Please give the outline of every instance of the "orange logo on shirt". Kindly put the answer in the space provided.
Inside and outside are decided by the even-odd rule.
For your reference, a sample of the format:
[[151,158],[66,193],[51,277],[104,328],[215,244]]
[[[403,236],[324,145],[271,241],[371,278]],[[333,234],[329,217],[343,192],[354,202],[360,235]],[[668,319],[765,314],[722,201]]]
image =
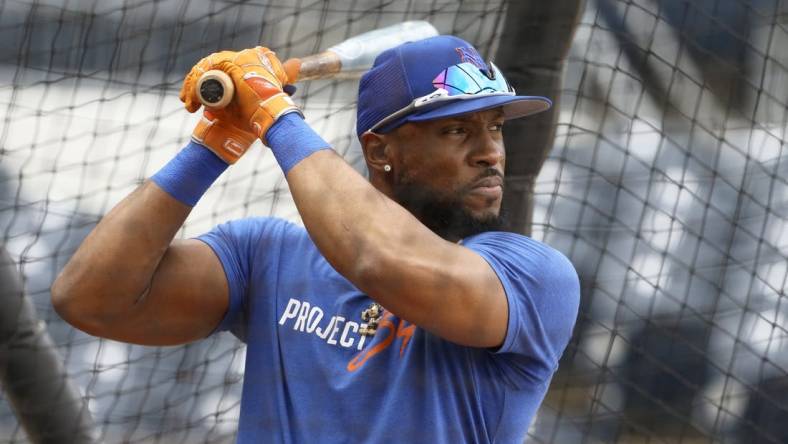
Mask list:
[[398,325],[394,326],[394,315],[389,312],[385,312],[378,325],[377,331],[376,335],[381,335],[385,334],[380,341],[369,348],[362,351],[353,358],[347,365],[347,370],[351,372],[355,371],[362,367],[367,361],[385,350],[393,343],[396,338],[402,338],[402,342],[400,348],[400,356],[403,355],[406,348],[416,329],[416,325],[401,319]]

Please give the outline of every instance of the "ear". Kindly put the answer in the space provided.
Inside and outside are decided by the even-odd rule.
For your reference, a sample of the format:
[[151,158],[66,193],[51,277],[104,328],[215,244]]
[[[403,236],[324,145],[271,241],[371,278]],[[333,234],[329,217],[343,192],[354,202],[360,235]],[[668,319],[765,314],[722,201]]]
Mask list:
[[371,132],[367,132],[361,135],[361,144],[367,165],[370,172],[374,171],[381,174],[385,174],[384,166],[393,164],[390,156],[391,152],[387,135],[379,134]]

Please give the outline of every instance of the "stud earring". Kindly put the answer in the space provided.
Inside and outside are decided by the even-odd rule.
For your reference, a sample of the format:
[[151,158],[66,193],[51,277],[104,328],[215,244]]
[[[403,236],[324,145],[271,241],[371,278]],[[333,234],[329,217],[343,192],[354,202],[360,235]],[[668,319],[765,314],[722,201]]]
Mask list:
[[386,164],[383,168],[385,172],[390,172],[392,168],[390,165]]

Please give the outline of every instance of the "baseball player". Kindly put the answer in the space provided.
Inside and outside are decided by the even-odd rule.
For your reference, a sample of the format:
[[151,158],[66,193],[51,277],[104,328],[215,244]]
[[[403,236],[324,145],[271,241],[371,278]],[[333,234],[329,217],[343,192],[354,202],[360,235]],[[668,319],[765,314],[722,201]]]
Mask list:
[[[189,112],[199,110],[195,82],[204,71],[220,68],[233,79],[237,94],[228,108],[205,110],[188,144],[177,156],[106,215],[78,249],[52,287],[54,308],[71,324],[93,335],[139,344],[162,345],[183,344],[227,329],[248,345],[237,442],[354,442],[505,443],[522,442],[571,335],[578,309],[579,285],[575,269],[560,252],[525,236],[499,231],[505,152],[501,131],[504,121],[549,109],[549,99],[516,95],[494,64],[485,62],[470,44],[453,36],[441,36],[402,45],[381,54],[359,83],[357,130],[369,172],[369,181],[357,173],[308,125],[284,88],[296,77],[298,63],[285,67],[266,47],[216,53],[200,61],[186,77],[180,96]],[[259,138],[270,148],[283,171],[306,228],[275,218],[260,217],[226,222],[197,239],[172,240],[191,210],[211,183]]]

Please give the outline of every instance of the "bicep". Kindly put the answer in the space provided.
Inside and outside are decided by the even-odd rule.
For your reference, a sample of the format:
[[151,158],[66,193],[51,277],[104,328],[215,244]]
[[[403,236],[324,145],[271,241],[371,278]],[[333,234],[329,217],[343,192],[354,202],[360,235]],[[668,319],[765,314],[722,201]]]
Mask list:
[[140,297],[126,318],[115,327],[110,339],[146,345],[175,345],[189,342],[206,337],[217,327],[227,310],[229,302],[229,293],[227,279],[220,260],[208,245],[198,240],[175,240],[167,250],[156,270],[148,288]]
[[[444,270],[457,285],[456,292],[450,300],[452,306],[439,310],[434,322],[436,331],[445,338],[462,345],[481,347],[499,347],[503,342],[506,334],[508,314],[508,303],[504,287],[493,269],[483,258],[471,250],[458,246],[456,252],[458,260]],[[434,300],[447,299],[447,295],[433,295]],[[439,302],[440,307],[446,305]]]
[[383,268],[391,271],[380,279],[381,291],[389,293],[383,305],[394,313],[447,340],[461,345],[477,347],[496,347],[502,344],[506,334],[508,314],[508,304],[504,288],[495,272],[483,258],[470,249],[444,241],[442,245],[434,245],[422,252],[414,251],[409,255],[400,257],[395,264]]

